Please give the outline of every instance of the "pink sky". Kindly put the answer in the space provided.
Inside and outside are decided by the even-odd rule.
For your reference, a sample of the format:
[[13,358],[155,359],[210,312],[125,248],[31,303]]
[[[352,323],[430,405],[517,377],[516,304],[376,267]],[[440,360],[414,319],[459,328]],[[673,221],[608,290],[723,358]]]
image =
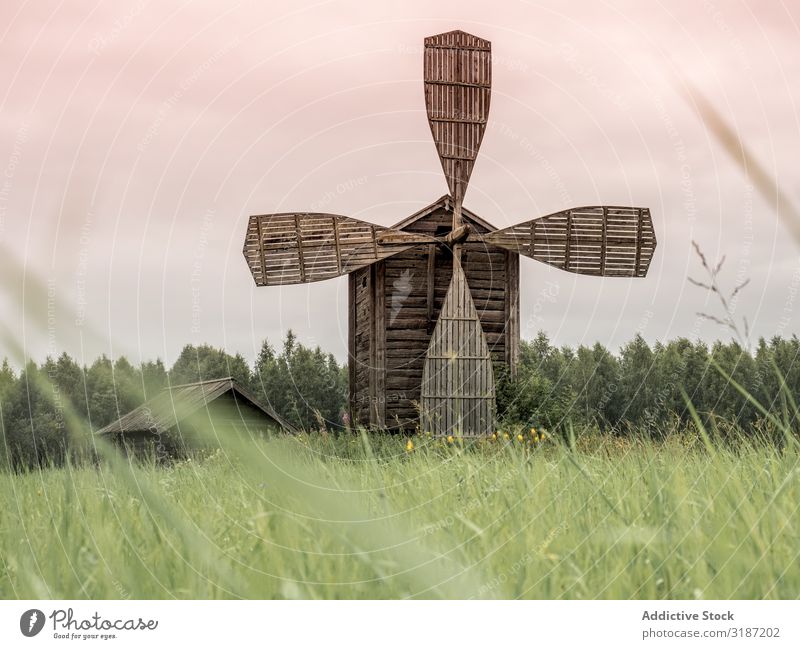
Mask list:
[[422,38],[456,27],[492,41],[494,61],[491,118],[464,205],[500,228],[572,206],[608,203],[650,206],[660,246],[645,280],[598,279],[567,274],[527,259],[522,262],[522,334],[529,338],[542,328],[559,344],[603,343],[615,349],[639,331],[649,342],[682,336],[710,339],[728,336],[716,325],[696,321],[697,310],[715,311],[704,293],[688,284],[685,277],[702,275],[689,243],[695,238],[711,258],[727,254],[723,284],[751,277],[736,312],[749,318],[755,337],[798,332],[800,317],[794,313],[800,274],[799,249],[738,167],[728,159],[675,88],[687,80],[711,99],[793,201],[800,202],[798,173],[800,80],[800,7],[780,2],[270,2],[176,2],[22,3],[6,0],[0,38],[0,250],[2,323],[36,360],[61,349],[88,360],[102,352],[136,361],[160,356],[172,361],[184,343],[206,341],[252,358],[264,337],[278,343],[288,328],[344,359],[346,352],[346,279],[288,288],[255,288],[241,254],[247,215],[286,210],[334,212],[389,226],[447,192],[425,117],[422,87]]

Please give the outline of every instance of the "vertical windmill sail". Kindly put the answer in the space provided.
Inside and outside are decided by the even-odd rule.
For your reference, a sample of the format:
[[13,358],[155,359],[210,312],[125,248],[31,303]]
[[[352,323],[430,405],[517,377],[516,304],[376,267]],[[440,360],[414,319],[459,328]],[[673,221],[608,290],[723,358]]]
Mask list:
[[[460,31],[453,31],[425,38],[424,79],[426,108],[431,131],[455,207],[454,218],[459,221],[460,209],[484,133],[488,116],[491,92],[491,42]],[[459,226],[460,222],[454,222],[454,228]]]
[[428,348],[424,364],[421,392],[421,422],[424,430],[439,435],[483,436],[492,433],[495,416],[495,387],[492,363],[487,341],[462,268],[458,260],[454,258],[453,276]]

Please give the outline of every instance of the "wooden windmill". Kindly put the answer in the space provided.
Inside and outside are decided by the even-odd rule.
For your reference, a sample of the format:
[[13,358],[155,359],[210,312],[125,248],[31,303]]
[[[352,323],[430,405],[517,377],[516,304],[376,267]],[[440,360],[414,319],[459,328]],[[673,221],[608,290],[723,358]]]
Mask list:
[[371,426],[406,429],[420,427],[437,435],[479,436],[493,431],[495,415],[495,366],[505,364],[513,376],[516,367],[519,339],[519,254],[570,272],[596,276],[645,277],[657,242],[648,208],[600,206],[570,209],[499,230],[461,206],[486,126],[491,94],[491,43],[459,30],[425,38],[424,85],[428,120],[450,193],[390,229],[341,215],[296,212],[251,216],[243,252],[257,286],[307,283],[349,274],[349,332],[350,406],[352,422]]

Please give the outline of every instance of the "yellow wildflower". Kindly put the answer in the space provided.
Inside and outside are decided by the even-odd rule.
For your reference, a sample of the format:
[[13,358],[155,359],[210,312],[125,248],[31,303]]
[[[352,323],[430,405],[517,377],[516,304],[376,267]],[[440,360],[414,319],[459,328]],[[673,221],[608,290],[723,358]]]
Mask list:
[[521,442],[524,440],[524,437],[520,432],[517,436],[517,440]]
[[535,438],[537,436],[537,432],[535,428],[532,427],[530,430],[531,436]]
[[504,434],[504,438],[505,440],[509,440],[510,438],[509,434],[507,432],[505,433]]
[[414,449],[414,445],[412,440],[410,439],[408,439],[406,446],[406,451],[408,452],[412,452]]
[[497,440],[498,438],[498,434],[497,432],[493,432],[491,437],[492,437],[493,440]]
[[447,438],[447,442],[451,444],[454,442],[454,437],[451,435],[450,434]]

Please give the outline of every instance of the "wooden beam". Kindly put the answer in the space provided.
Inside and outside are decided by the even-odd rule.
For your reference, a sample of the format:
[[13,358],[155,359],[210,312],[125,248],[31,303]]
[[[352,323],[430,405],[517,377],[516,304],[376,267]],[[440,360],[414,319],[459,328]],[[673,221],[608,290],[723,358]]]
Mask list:
[[[471,229],[469,224],[462,222],[459,226],[455,227],[444,238],[444,242],[449,245],[453,245],[465,241],[469,235]],[[459,221],[461,218],[459,213],[459,215]]]
[[462,199],[458,197],[454,197],[452,224],[451,231],[455,231],[462,226]]
[[264,246],[262,230],[262,223],[260,218],[257,218],[256,220],[258,235],[258,244],[260,260],[261,270],[261,279],[263,284],[266,284],[266,268]]
[[[439,154],[442,159],[448,159],[458,161],[464,161],[473,162],[476,156],[477,150],[468,149],[474,153],[471,155],[469,155]],[[461,149],[464,150],[469,150],[462,146]]]
[[301,282],[305,282],[305,269],[303,249],[303,242],[300,224],[300,215],[296,213],[294,217],[295,221],[295,226],[297,245],[300,280]]
[[369,348],[368,356],[369,360],[368,375],[368,389],[369,401],[367,405],[368,417],[370,425],[375,425],[377,413],[373,406],[376,402],[378,397],[377,392],[377,379],[376,375],[377,357],[377,351],[376,338],[377,334],[376,323],[375,284],[375,265],[372,265],[367,272],[367,295],[369,326],[368,330],[369,334],[368,344]]
[[343,273],[342,272],[342,268],[341,253],[339,237],[339,232],[337,219],[333,215],[332,220],[333,228],[337,262],[337,269],[339,274]]
[[423,234],[410,234],[394,231],[387,231],[377,233],[377,242],[379,246],[405,245],[432,244],[438,243],[437,238]]
[[608,208],[603,206],[602,234],[601,251],[601,275],[605,273],[606,265],[607,232],[607,226]]
[[640,264],[642,245],[643,217],[642,210],[640,207],[638,210],[637,232],[636,241],[636,250],[634,270],[635,275],[639,276],[640,270]]
[[484,125],[487,123],[485,119],[479,118],[462,118],[440,117],[429,117],[429,121],[434,122],[458,123],[469,124],[475,124]]
[[570,260],[570,256],[572,221],[572,213],[568,211],[567,215],[566,226],[566,240],[564,260],[564,268],[569,268]]
[[433,332],[434,326],[433,316],[434,308],[435,267],[435,262],[436,248],[432,247],[428,250],[427,271],[427,302],[426,306],[427,312],[427,330],[429,334]]
[[506,269],[505,330],[505,355],[510,374],[512,378],[516,377],[519,363],[520,335],[520,290],[519,256],[509,251],[507,255]]
[[477,83],[454,81],[446,80],[448,81],[427,79],[426,78],[425,83],[433,85],[451,86],[475,88],[486,89],[491,89],[491,83]]
[[535,249],[535,235],[537,223],[536,221],[532,221],[530,229],[530,237],[529,241],[530,255],[533,256]]
[[374,284],[375,294],[375,336],[376,352],[375,356],[376,364],[376,425],[381,429],[385,428],[386,422],[386,328],[386,297],[385,262],[381,261],[375,264],[375,280]]
[[375,257],[378,257],[378,244],[376,234],[375,226],[373,224],[370,229],[371,231],[371,235],[373,247],[373,250]]
[[436,44],[432,43],[424,45],[426,48],[437,49],[460,50],[481,51],[490,52],[492,47],[486,46],[476,46],[460,45],[440,44]]
[[357,356],[356,338],[357,316],[356,291],[356,273],[351,273],[348,277],[348,362],[349,390],[348,409],[350,420],[350,425],[354,427],[357,425],[356,401],[357,379],[356,375],[357,371]]

